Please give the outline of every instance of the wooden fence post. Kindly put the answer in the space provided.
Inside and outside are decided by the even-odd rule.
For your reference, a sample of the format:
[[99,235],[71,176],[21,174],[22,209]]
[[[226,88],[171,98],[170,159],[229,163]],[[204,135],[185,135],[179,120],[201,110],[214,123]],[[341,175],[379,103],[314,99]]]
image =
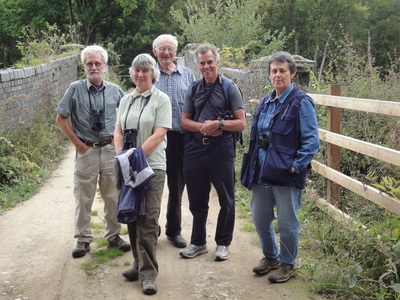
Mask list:
[[[327,166],[332,168],[340,172],[340,148],[339,146],[328,143],[327,148]],[[336,107],[328,107],[328,119],[327,130],[335,133],[340,134],[340,108]],[[327,180],[327,201],[335,205],[339,203],[340,199],[340,187],[341,186],[330,180]],[[340,96],[341,92],[340,85],[336,84],[328,84],[328,94],[335,96]]]

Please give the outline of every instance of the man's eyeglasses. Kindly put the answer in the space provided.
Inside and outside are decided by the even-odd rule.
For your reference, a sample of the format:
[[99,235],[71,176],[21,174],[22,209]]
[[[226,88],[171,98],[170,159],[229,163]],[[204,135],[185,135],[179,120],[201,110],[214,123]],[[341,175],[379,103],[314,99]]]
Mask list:
[[84,64],[86,65],[85,66],[89,68],[93,67],[94,64],[97,68],[98,68],[102,66],[104,64],[100,62],[93,63],[89,62]]
[[172,52],[176,50],[176,48],[170,47],[159,47],[158,50],[162,52],[167,52],[165,51]]

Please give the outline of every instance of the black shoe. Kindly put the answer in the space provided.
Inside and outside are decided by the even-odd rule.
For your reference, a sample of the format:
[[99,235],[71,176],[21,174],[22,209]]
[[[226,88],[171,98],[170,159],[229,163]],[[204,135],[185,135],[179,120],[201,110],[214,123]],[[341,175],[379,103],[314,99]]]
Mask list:
[[86,255],[86,253],[90,251],[90,244],[87,242],[77,242],[77,247],[73,250],[72,255],[73,258],[78,258],[82,257]]
[[167,239],[172,242],[175,247],[180,248],[185,248],[187,245],[186,241],[184,239],[181,235],[177,235],[173,237],[167,236]]
[[131,250],[131,246],[130,244],[126,242],[117,235],[117,236],[114,237],[109,239],[108,242],[108,248],[116,248],[124,252],[127,252]]
[[133,268],[132,268],[128,270],[123,272],[122,275],[124,277],[129,281],[137,281],[139,277],[138,270],[139,269]]

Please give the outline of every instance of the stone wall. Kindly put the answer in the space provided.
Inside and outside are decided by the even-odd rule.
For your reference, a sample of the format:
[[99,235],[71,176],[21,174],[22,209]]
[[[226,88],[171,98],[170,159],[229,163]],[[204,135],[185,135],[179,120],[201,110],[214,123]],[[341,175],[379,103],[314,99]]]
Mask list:
[[21,69],[12,69],[0,70],[0,133],[4,132],[13,131],[20,127],[28,127],[34,119],[38,116],[41,109],[45,106],[54,106],[61,98],[70,83],[78,79],[78,55],[73,55],[33,67],[28,67]]

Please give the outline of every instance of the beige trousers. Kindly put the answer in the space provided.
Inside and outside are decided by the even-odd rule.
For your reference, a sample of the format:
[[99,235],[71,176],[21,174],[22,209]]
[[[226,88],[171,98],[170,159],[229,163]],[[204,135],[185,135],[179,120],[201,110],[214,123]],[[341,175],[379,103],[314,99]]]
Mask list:
[[93,238],[90,225],[91,218],[92,206],[96,192],[97,184],[99,187],[100,193],[104,203],[104,216],[106,224],[105,238],[107,239],[120,233],[121,226],[117,221],[117,208],[118,198],[117,179],[115,153],[115,148],[110,144],[100,148],[95,148],[91,147],[84,153],[80,153],[76,152],[74,178],[74,194],[76,203],[75,214],[75,233],[74,237],[78,238],[78,242],[91,242]]

